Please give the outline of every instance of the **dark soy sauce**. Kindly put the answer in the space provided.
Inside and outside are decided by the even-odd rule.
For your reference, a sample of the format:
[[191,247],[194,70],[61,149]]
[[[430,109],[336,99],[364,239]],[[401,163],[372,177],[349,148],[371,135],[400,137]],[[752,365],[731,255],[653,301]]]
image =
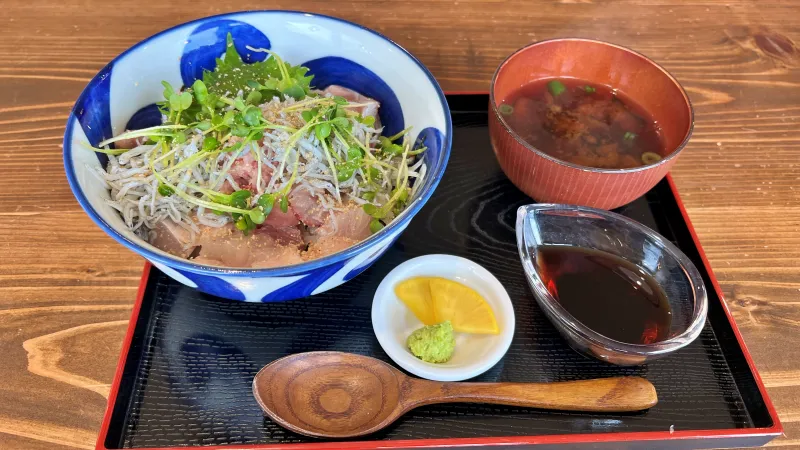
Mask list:
[[633,344],[647,344],[665,340],[669,334],[672,316],[669,303],[665,293],[655,279],[638,266],[622,258],[601,251],[563,246],[542,246],[538,252],[538,271],[548,290],[573,317],[597,333],[617,341]]

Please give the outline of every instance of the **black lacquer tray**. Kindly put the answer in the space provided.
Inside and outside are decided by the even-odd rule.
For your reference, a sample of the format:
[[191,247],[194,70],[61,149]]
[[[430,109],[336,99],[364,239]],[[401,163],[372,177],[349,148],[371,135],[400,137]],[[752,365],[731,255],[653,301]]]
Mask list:
[[[780,424],[714,280],[669,176],[643,197],[617,211],[652,228],[674,242],[695,262],[706,280],[710,304],[707,325],[698,340],[671,356],[640,367],[622,368],[587,359],[572,351],[538,308],[525,279],[516,248],[514,226],[517,206],[532,202],[506,179],[496,162],[489,144],[487,125],[488,95],[449,95],[455,131],[450,163],[437,191],[393,247],[369,269],[345,285],[323,294],[292,302],[257,304],[222,300],[181,285],[147,265],[109,400],[109,405],[97,445],[99,449],[210,446],[214,448],[408,448],[473,446],[512,447],[533,445],[596,448],[689,448],[761,445],[781,433]],[[264,417],[251,392],[251,381],[261,366],[290,353],[317,350],[336,350],[364,354],[390,361],[375,339],[370,322],[371,301],[378,283],[393,267],[410,258],[429,253],[448,253],[470,258],[487,268],[504,284],[514,303],[517,323],[513,344],[501,362],[474,381],[542,382],[623,375],[644,376],[656,386],[660,404],[646,412],[626,414],[565,413],[510,407],[454,404],[416,409],[383,432],[348,442],[311,439],[289,432]]]

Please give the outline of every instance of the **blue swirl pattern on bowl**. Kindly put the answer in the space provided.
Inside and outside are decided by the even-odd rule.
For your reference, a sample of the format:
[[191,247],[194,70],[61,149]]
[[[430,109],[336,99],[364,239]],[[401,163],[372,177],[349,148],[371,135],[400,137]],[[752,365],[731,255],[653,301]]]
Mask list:
[[197,79],[201,78],[205,70],[213,70],[216,66],[216,59],[226,51],[226,43],[227,35],[231,34],[236,50],[245,62],[250,63],[266,60],[267,54],[263,52],[252,52],[247,47],[259,49],[271,49],[271,44],[268,38],[258,29],[246,23],[235,20],[221,19],[205,21],[195,28],[187,40],[181,56],[180,65],[181,75],[184,86],[189,86]]
[[[63,144],[65,169],[73,193],[88,215],[111,237],[147,259],[177,281],[210,294],[234,300],[257,301],[283,301],[323,292],[351,279],[365,270],[388,249],[432,194],[446,167],[452,141],[452,125],[445,97],[432,75],[421,63],[392,41],[364,27],[332,17],[289,11],[250,11],[200,19],[164,31],[140,42],[113,60],[92,79],[77,101],[68,120]],[[128,230],[117,213],[105,203],[108,193],[90,172],[108,160],[84,148],[85,142],[94,145],[127,129],[137,129],[157,124],[161,119],[155,103],[160,100],[163,79],[174,85],[188,85],[212,67],[225,48],[225,36],[229,32],[233,35],[237,49],[248,62],[263,60],[266,54],[250,51],[246,47],[273,49],[294,64],[306,64],[315,76],[313,86],[323,88],[335,83],[350,88],[381,102],[380,117],[387,135],[396,133],[408,125],[419,131],[414,138],[428,148],[425,154],[428,174],[417,194],[403,213],[388,226],[368,239],[342,252],[298,265],[268,269],[245,269],[205,266],[172,256],[153,247]]]

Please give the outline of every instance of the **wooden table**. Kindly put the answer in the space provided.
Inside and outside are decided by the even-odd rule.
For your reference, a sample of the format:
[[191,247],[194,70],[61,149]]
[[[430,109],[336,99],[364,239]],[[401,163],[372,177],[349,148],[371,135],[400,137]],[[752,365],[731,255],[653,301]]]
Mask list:
[[84,85],[107,62],[134,43],[165,28],[195,18],[236,9],[289,8],[331,14],[375,28],[415,54],[430,68],[445,90],[486,90],[497,63],[515,49],[533,41],[560,36],[602,38],[641,51],[666,67],[684,84],[695,106],[697,118],[694,136],[673,174],[703,244],[787,431],[771,445],[800,448],[800,69],[800,57],[792,40],[800,40],[800,4],[774,0],[632,1],[563,0],[554,2],[465,0],[385,2],[237,1],[224,8],[217,2],[124,0],[115,5],[102,1],[4,0],[0,9],[0,317],[0,449],[48,449],[93,448],[144,260],[110,239],[88,219],[71,194],[63,172],[60,145],[68,112]]

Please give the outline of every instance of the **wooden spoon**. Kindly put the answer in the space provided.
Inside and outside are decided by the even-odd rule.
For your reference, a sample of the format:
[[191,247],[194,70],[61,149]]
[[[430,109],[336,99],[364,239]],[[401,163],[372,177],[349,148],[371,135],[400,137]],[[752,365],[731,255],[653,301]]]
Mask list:
[[623,377],[551,383],[486,383],[436,382],[409,377],[388,364],[370,357],[338,352],[310,352],[291,355],[273,362],[258,372],[253,381],[253,392],[261,407],[270,418],[287,429],[308,436],[338,438],[360,436],[377,431],[389,425],[409,410],[424,405],[456,402],[483,403],[575,411],[612,412],[635,411],[650,408],[657,403],[656,391],[652,384],[643,378]]

